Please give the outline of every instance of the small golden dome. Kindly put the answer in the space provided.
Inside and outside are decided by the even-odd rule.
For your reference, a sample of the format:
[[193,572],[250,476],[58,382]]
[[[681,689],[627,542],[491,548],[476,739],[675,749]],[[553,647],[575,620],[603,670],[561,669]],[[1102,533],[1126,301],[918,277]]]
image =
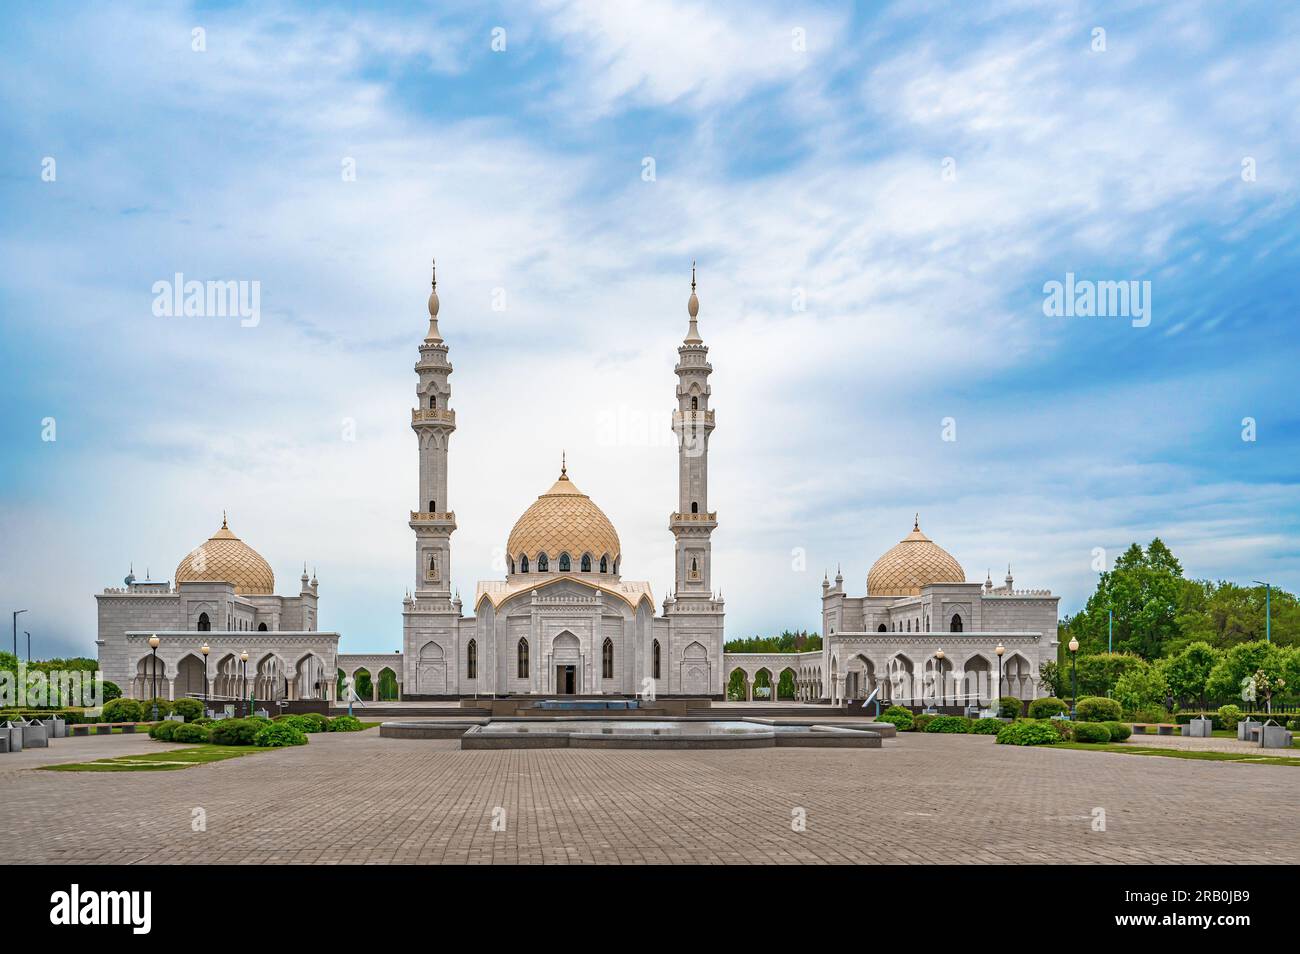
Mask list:
[[964,570],[952,556],[919,530],[919,517],[911,533],[877,560],[870,569],[867,581],[867,596],[902,596],[919,595],[923,586],[933,583],[965,582]]
[[617,533],[605,514],[587,495],[581,493],[562,470],[560,477],[550,489],[533,503],[517,521],[508,538],[507,551],[512,560],[526,554],[533,570],[538,553],[547,553],[550,571],[559,570],[558,560],[561,553],[568,553],[574,571],[578,572],[583,554],[591,554],[593,570],[598,569],[600,557],[609,556],[611,572],[620,555],[620,543]]
[[224,582],[233,584],[237,594],[274,594],[274,577],[271,568],[264,558],[230,531],[223,516],[223,526],[210,538],[186,556],[176,568],[175,583],[204,582]]

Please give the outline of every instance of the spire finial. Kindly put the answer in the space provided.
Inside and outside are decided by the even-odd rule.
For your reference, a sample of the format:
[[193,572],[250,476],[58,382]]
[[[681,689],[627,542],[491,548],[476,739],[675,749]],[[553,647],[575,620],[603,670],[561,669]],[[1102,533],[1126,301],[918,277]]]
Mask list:
[[693,259],[692,264],[691,292],[688,302],[688,313],[690,320],[689,328],[684,343],[691,344],[702,344],[702,339],[699,334],[697,323],[697,319],[699,308],[699,302],[696,292],[696,264]]
[[567,479],[567,456],[566,451],[562,450],[562,460],[561,479]]
[[440,308],[440,303],[436,288],[437,284],[436,277],[436,259],[432,259],[431,264],[431,291],[428,301],[428,309],[430,322],[425,341],[436,342],[442,341],[437,324],[437,320]]
[[917,512],[914,517],[914,531],[919,529],[919,512]]
[[227,522],[227,514],[225,509],[223,509],[223,520],[222,529],[228,529]]

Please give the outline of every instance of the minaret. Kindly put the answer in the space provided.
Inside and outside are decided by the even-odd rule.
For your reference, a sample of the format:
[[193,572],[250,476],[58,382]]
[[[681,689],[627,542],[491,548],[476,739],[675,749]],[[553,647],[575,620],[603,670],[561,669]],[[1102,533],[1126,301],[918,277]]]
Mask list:
[[691,294],[688,302],[689,326],[687,335],[678,349],[679,359],[675,371],[679,379],[676,391],[677,407],[673,415],[673,429],[677,437],[679,456],[679,499],[677,511],[670,516],[670,528],[676,540],[675,581],[675,598],[696,597],[712,599],[711,576],[711,532],[717,526],[716,515],[708,510],[708,442],[714,427],[714,412],[709,409],[711,366],[708,362],[708,349],[700,335],[697,322],[699,307],[696,291],[695,262],[692,266]]
[[416,407],[412,409],[411,425],[418,439],[419,461],[419,498],[416,509],[411,511],[409,525],[416,533],[416,598],[450,598],[450,536],[456,528],[455,517],[449,506],[447,468],[449,439],[455,428],[455,413],[450,407],[449,377],[453,369],[447,359],[448,349],[438,328],[439,301],[436,289],[436,261],[432,275],[432,288],[428,301],[429,324],[427,333],[419,348],[419,359],[414,368],[418,376]]

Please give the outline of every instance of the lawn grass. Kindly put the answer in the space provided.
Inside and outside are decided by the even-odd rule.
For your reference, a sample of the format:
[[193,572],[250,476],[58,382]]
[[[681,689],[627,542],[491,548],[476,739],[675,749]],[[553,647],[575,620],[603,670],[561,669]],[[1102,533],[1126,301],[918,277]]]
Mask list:
[[[1203,751],[1160,746],[1144,746],[1139,742],[1096,744],[1072,742],[1060,742],[1050,747],[1061,749],[1114,752],[1125,754],[1199,760],[1238,762],[1257,764],[1300,766],[1300,756],[1256,754],[1252,751],[1237,753],[1233,752]],[[1259,752],[1274,751],[1260,749]]]
[[251,746],[232,746],[207,744],[184,749],[178,749],[138,755],[123,756],[101,759],[90,762],[41,766],[39,770],[52,771],[103,772],[144,771],[170,771],[273,750]]

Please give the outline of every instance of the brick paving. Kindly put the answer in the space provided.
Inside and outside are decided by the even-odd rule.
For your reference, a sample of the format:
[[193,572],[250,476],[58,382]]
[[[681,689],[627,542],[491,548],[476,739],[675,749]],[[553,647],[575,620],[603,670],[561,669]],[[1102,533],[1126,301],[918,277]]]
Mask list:
[[[164,773],[51,773],[27,768],[0,773],[0,863],[14,863],[690,863],[1152,863],[1300,863],[1300,830],[1293,810],[1297,768],[1001,746],[986,737],[905,735],[877,750],[594,751],[588,750],[460,751],[455,741],[389,740],[371,732],[314,736],[306,747]],[[193,808],[206,809],[207,832],[191,831]],[[791,830],[792,810],[806,810],[807,831]],[[1105,808],[1107,831],[1091,830],[1095,807]],[[492,830],[495,808],[504,809],[505,831]]]

